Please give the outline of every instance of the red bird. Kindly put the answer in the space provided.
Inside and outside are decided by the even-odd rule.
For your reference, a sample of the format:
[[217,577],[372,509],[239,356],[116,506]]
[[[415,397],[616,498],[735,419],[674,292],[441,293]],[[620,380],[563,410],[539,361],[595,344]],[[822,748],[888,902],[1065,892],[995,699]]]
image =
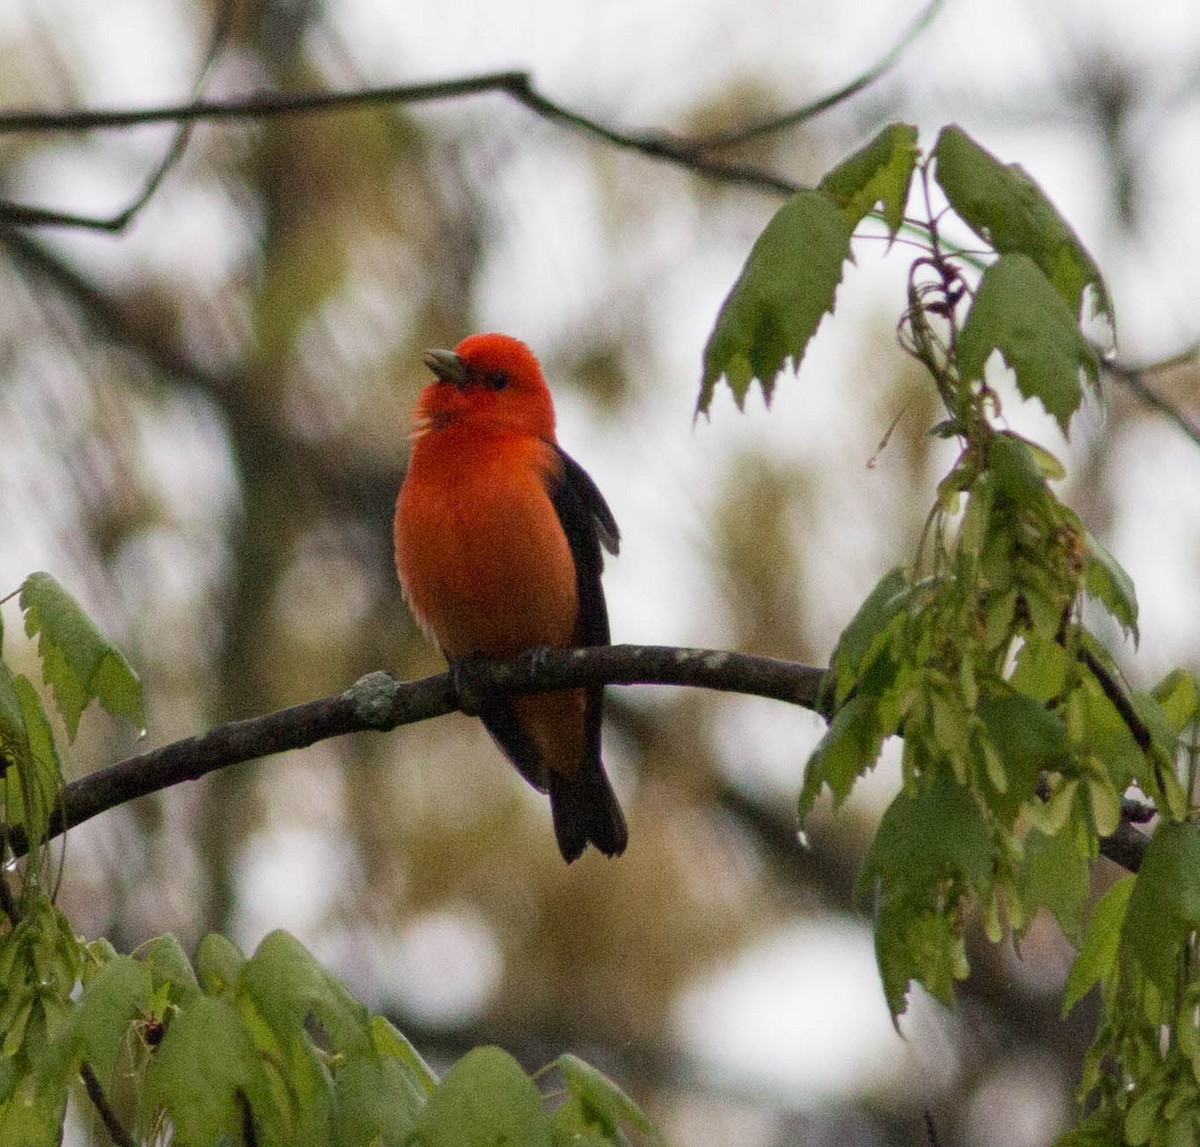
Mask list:
[[[557,445],[552,399],[537,359],[523,342],[500,334],[477,334],[464,339],[453,351],[432,350],[423,359],[437,377],[420,394],[414,411],[411,461],[397,501],[394,525],[396,566],[404,596],[422,628],[433,637],[450,663],[469,655],[505,658],[537,646],[577,647],[608,644],[610,627],[601,583],[602,547],[616,555],[620,535],[610,509],[589,475]],[[628,844],[626,823],[603,768],[600,752],[603,686],[552,693],[486,699],[480,714],[487,730],[526,780],[549,795],[556,837],[563,857],[570,863],[591,843],[607,856],[620,855]]]

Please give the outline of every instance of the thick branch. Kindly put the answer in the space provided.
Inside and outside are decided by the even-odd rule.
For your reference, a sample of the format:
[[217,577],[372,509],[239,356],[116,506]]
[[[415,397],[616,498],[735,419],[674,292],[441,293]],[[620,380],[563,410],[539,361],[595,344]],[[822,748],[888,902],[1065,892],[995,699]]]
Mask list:
[[[126,802],[235,764],[358,731],[384,731],[457,711],[477,713],[481,697],[489,692],[536,693],[597,683],[681,685],[760,696],[818,711],[823,669],[777,659],[723,651],[652,646],[621,645],[569,650],[539,648],[510,661],[474,661],[461,664],[457,671],[403,683],[384,671],[367,674],[342,694],[228,724],[127,759],[69,784],[49,830],[53,836]],[[1143,818],[1135,808],[1125,815],[1115,835],[1100,841],[1100,853],[1133,872],[1139,868],[1148,838],[1130,823]],[[10,831],[9,844],[15,855],[22,855],[28,847],[20,828]]]
[[[473,661],[461,664],[457,670],[414,681],[400,681],[384,671],[368,674],[343,693],[222,726],[127,759],[68,784],[50,827],[52,837],[129,801],[247,760],[303,747],[352,732],[385,731],[457,711],[475,714],[485,693],[537,693],[598,683],[680,685],[765,697],[817,711],[824,670],[783,660],[724,651],[654,646],[621,645],[568,650],[546,648],[530,651],[511,661]],[[1100,841],[1101,854],[1133,872],[1139,869],[1148,838],[1131,824],[1145,817],[1131,807],[1113,836]],[[19,826],[10,830],[8,844],[16,856],[24,855],[28,845]]]
[[[69,784],[49,832],[54,836],[125,802],[232,765],[356,731],[384,731],[456,711],[477,712],[480,697],[487,692],[544,692],[596,683],[686,685],[767,697],[815,709],[824,670],[770,658],[721,651],[623,645],[570,650],[544,649],[531,651],[510,662],[474,661],[455,672],[402,683],[383,671],[369,674],[342,694],[228,724],[127,759]],[[14,827],[8,841],[16,856],[28,850],[23,834]]]

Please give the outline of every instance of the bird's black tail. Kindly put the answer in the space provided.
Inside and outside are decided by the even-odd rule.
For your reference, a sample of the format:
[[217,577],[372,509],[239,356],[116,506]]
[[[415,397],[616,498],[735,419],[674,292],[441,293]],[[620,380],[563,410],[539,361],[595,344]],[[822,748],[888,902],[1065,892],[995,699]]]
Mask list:
[[547,778],[554,828],[560,851],[568,863],[578,858],[589,842],[608,857],[622,854],[627,846],[628,834],[624,816],[598,757],[586,763],[573,777],[551,770]]

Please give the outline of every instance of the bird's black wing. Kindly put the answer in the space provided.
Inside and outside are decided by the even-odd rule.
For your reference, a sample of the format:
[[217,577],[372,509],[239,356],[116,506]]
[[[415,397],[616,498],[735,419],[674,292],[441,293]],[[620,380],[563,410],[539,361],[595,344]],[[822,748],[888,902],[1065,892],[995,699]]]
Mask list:
[[[568,862],[577,858],[590,841],[607,856],[623,853],[627,842],[627,826],[601,762],[601,733],[604,691],[602,684],[585,688],[585,758],[565,769],[539,760],[537,750],[517,719],[510,697],[490,698],[480,710],[484,724],[516,767],[535,787],[549,791],[556,835],[561,853]],[[574,560],[579,614],[573,639],[576,646],[608,645],[611,636],[601,578],[603,567],[602,548],[616,555],[619,544],[619,530],[609,507],[588,473],[556,445],[552,445],[560,463],[560,472],[549,477],[548,491]]]
[[602,547],[615,555],[619,549],[619,529],[603,496],[587,472],[559,447],[554,446],[562,466],[561,475],[550,491],[552,501],[568,541],[575,564],[579,611],[576,640],[579,645],[608,645],[610,636],[607,612],[601,581],[603,566]]

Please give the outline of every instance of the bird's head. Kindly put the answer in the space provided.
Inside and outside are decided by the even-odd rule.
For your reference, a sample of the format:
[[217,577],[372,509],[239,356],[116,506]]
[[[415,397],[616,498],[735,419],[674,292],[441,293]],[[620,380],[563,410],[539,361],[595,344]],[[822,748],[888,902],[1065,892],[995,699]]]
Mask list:
[[452,350],[429,350],[423,359],[438,379],[426,387],[419,399],[416,416],[417,434],[458,424],[513,431],[553,441],[555,420],[551,396],[538,360],[523,342],[505,335],[491,333],[468,336]]

